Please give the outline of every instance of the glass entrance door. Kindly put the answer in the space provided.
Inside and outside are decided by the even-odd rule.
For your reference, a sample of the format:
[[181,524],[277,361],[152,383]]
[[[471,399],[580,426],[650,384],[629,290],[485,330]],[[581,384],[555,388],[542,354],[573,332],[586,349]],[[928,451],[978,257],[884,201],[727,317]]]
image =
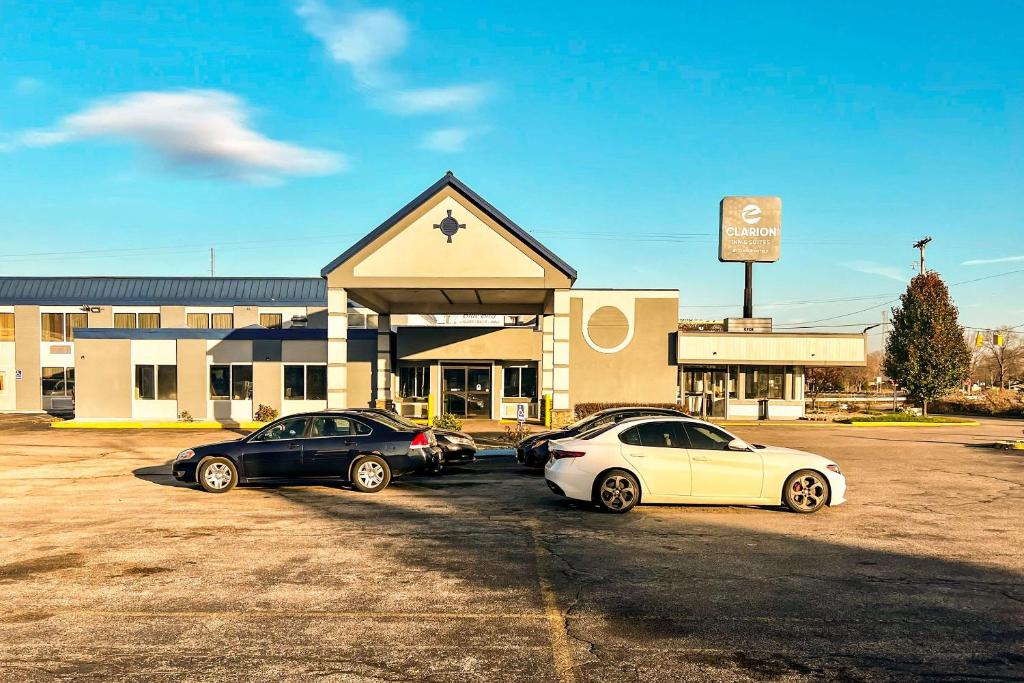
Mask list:
[[478,418],[491,418],[491,367],[459,366],[457,367],[447,366],[442,368],[443,388],[443,403],[444,411],[459,417]]

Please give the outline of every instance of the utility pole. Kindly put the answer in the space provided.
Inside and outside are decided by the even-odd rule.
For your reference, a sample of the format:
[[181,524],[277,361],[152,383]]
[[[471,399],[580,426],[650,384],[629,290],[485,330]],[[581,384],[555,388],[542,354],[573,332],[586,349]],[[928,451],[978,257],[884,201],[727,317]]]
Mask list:
[[215,248],[211,246],[210,251],[210,277],[215,277]]
[[920,259],[920,265],[919,274],[926,274],[925,257],[925,249],[928,243],[932,242],[932,237],[927,236],[913,244],[913,248],[919,249]]

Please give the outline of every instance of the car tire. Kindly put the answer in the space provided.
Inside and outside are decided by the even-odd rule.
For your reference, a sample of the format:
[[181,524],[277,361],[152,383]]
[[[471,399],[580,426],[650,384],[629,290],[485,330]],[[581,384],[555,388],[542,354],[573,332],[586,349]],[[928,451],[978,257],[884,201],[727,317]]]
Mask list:
[[379,456],[369,455],[358,458],[352,465],[352,484],[359,491],[365,493],[376,493],[387,487],[391,479],[391,471],[386,461]]
[[617,514],[627,513],[640,501],[640,487],[637,478],[628,471],[620,469],[614,469],[601,474],[595,482],[593,497],[593,502],[604,511]]
[[197,481],[204,490],[211,493],[226,493],[235,487],[238,481],[238,475],[236,467],[229,459],[222,457],[213,457],[205,460],[200,464],[197,474]]
[[783,503],[793,512],[805,514],[816,512],[825,506],[830,496],[830,488],[827,478],[822,474],[813,470],[800,470],[791,475],[786,481],[783,491]]

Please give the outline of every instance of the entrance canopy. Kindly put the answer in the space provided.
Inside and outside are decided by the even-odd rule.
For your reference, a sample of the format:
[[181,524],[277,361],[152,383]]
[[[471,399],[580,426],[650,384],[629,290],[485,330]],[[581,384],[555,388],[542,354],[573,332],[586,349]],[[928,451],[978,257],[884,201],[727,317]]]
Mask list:
[[543,313],[551,307],[553,289],[569,289],[577,277],[576,271],[449,172],[420,195],[321,270],[329,288],[344,288],[351,298],[380,313],[467,314],[518,314]]

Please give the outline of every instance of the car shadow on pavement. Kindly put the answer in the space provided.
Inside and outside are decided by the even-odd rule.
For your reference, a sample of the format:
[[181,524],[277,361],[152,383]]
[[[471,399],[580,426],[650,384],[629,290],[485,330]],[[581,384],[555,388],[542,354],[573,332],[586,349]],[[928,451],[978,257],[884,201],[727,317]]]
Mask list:
[[536,595],[550,586],[578,680],[604,680],[615,670],[614,680],[674,680],[684,672],[695,678],[869,680],[961,679],[982,672],[987,680],[1011,680],[1024,667],[1024,593],[1018,573],[969,563],[842,543],[842,516],[830,510],[815,516],[791,515],[785,532],[743,527],[742,514],[758,515],[760,511],[738,508],[673,510],[641,508],[627,515],[593,514],[524,481],[468,490],[465,496],[443,496],[431,487],[408,486],[376,495],[347,495],[316,487],[280,489],[274,493],[341,528],[387,529],[390,536],[409,536],[409,543],[388,543],[382,551],[391,570],[415,572],[427,587],[434,581],[449,581],[477,594]]

